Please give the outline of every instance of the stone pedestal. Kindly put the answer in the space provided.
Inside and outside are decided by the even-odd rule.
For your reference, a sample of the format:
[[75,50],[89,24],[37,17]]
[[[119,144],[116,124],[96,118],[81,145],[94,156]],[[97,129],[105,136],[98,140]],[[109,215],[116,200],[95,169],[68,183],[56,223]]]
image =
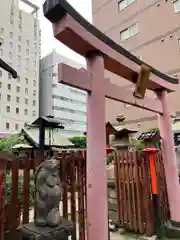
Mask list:
[[68,240],[68,236],[71,236],[73,232],[73,225],[71,221],[66,220],[62,220],[61,224],[57,227],[53,228],[47,227],[38,227],[32,222],[28,224],[23,225],[19,230],[20,232],[20,239],[23,240]]

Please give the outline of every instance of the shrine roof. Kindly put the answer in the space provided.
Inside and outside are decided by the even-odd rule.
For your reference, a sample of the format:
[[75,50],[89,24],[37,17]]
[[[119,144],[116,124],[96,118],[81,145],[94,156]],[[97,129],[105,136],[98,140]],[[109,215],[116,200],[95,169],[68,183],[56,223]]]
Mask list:
[[154,131],[145,132],[141,133],[141,134],[138,138],[138,140],[160,140],[161,138],[159,131],[156,130]]
[[[91,52],[95,51],[99,51],[103,55],[104,59],[105,69],[106,69],[134,83],[137,82],[138,74],[143,63],[144,64],[149,66],[149,64],[145,63],[121,46],[115,42],[99,30],[86,20],[65,0],[59,0],[55,1],[47,0],[43,5],[43,9],[45,17],[53,24],[54,35],[57,39],[76,52],[85,57]],[[176,87],[180,80],[173,78],[150,66],[151,72],[150,80],[147,87],[152,90],[160,90],[175,91]]]

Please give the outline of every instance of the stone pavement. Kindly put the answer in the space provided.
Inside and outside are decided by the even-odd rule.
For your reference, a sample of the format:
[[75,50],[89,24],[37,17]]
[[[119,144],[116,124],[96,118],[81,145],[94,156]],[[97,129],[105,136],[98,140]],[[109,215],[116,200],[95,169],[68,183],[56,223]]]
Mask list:
[[121,234],[118,232],[111,232],[110,239],[111,240],[133,240],[138,239],[136,237],[126,236],[128,235]]

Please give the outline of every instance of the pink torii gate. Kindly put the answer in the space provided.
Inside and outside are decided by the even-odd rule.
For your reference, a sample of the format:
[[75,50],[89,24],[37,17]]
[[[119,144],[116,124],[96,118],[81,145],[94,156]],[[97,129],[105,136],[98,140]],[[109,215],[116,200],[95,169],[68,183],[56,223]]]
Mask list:
[[179,184],[171,123],[171,115],[168,106],[167,92],[175,91],[178,80],[170,77],[151,67],[151,74],[148,83],[148,89],[152,90],[156,93],[159,100],[153,100],[146,97],[143,100],[134,98],[132,92],[121,88],[111,83],[108,79],[104,79],[104,69],[108,70],[136,84],[143,62],[109,38],[84,19],[66,0],[46,0],[43,6],[45,17],[51,21],[53,27],[54,35],[57,39],[76,52],[86,58],[87,64],[87,70],[79,70],[63,64],[59,65],[59,82],[88,91],[87,133],[88,136],[87,141],[87,224],[88,240],[108,240],[108,217],[107,194],[107,179],[105,165],[106,145],[105,138],[105,97],[122,102],[157,113],[159,118],[159,125],[161,134],[163,141],[163,154],[171,216],[172,220],[180,222],[180,207],[179,209],[180,197]]

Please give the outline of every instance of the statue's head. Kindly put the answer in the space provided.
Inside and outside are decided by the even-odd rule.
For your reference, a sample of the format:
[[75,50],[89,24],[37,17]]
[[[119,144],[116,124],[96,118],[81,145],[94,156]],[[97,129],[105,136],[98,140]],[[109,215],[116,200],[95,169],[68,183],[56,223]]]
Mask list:
[[45,179],[43,180],[45,180],[46,176],[50,175],[59,177],[59,161],[54,158],[49,158],[47,159],[40,164],[35,174],[35,182],[36,184],[37,177],[42,179],[41,180]]

